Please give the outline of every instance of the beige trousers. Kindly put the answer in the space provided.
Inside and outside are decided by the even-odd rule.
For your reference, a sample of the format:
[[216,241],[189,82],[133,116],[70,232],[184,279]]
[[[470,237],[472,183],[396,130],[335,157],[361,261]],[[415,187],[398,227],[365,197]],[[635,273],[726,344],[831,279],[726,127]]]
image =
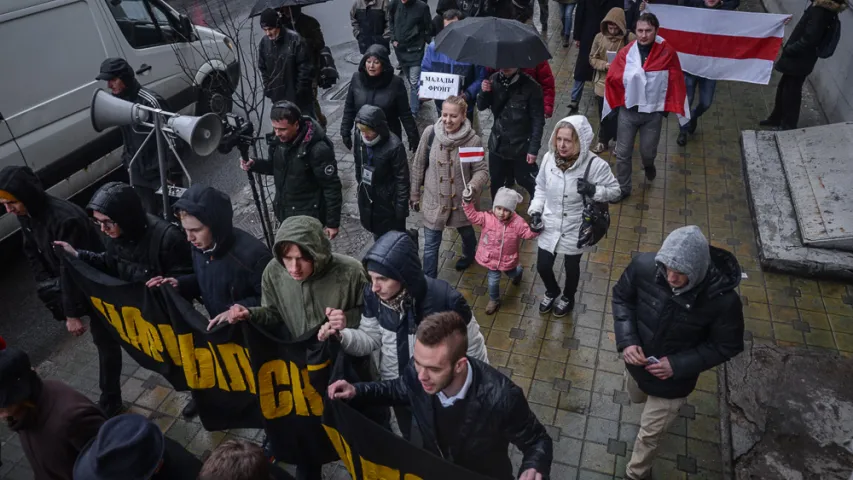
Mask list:
[[631,458],[626,467],[626,477],[633,480],[641,480],[647,478],[651,470],[653,461],[663,438],[670,426],[677,417],[681,406],[685,404],[687,398],[667,399],[648,395],[641,391],[636,382],[630,374],[626,372],[627,378],[627,388],[632,403],[645,403],[641,418],[641,422]]

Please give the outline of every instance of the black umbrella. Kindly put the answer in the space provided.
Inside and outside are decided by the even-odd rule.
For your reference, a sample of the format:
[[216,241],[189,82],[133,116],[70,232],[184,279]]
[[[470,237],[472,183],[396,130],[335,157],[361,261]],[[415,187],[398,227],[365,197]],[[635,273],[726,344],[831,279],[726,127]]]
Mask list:
[[331,0],[258,0],[250,12],[249,17],[258,16],[267,8],[277,9],[282,7],[305,6],[321,3]]
[[490,17],[473,17],[454,22],[443,29],[436,38],[436,50],[457,61],[466,62],[496,69],[503,68],[531,68],[552,57],[543,41],[533,27],[517,21]]

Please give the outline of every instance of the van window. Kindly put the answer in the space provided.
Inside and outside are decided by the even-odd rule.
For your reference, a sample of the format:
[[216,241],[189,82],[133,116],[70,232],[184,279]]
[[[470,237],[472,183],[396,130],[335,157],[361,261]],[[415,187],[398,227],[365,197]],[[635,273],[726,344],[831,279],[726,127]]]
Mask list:
[[139,49],[172,43],[180,41],[178,22],[171,13],[157,3],[146,0],[122,0],[118,2],[111,0],[107,0],[107,4],[121,31],[132,48]]

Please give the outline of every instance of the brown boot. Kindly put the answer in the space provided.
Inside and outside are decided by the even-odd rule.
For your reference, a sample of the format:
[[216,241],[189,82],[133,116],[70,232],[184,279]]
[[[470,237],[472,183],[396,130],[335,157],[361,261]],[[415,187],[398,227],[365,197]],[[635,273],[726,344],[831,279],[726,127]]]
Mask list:
[[497,311],[501,304],[500,300],[490,300],[487,305],[485,311],[487,315],[489,315],[493,314]]

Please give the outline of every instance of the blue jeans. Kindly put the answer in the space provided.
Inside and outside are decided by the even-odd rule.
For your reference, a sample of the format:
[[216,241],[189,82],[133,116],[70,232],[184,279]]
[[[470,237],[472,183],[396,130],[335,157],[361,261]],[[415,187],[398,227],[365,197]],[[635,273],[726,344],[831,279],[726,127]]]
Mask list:
[[[424,274],[432,278],[436,278],[438,269],[438,258],[441,242],[443,230],[434,230],[424,227],[424,249],[423,266]],[[475,232],[471,225],[456,228],[462,239],[463,247],[463,257],[473,260],[476,250],[477,240]]]
[[574,80],[574,82],[571,93],[571,100],[579,102],[582,96],[585,82],[578,80]]
[[416,116],[418,115],[420,104],[418,94],[418,88],[420,80],[421,68],[419,64],[418,66],[402,67],[403,78],[410,88],[409,100],[411,112]]
[[520,265],[511,270],[503,272],[496,270],[489,270],[487,277],[488,279],[488,287],[489,295],[491,300],[500,300],[500,282],[502,273],[506,273],[510,279],[514,279],[523,273]]
[[573,21],[573,15],[576,5],[577,4],[559,4],[561,13],[561,17],[563,28],[562,33],[565,38],[571,41],[571,36]]
[[[688,104],[692,106],[697,85],[699,89],[699,101],[696,107],[691,109],[691,120],[696,120],[711,107],[714,97],[716,84],[716,80],[713,80],[695,76],[685,72],[684,75],[688,99]],[[686,125],[680,127],[681,132],[687,132],[688,128]]]

